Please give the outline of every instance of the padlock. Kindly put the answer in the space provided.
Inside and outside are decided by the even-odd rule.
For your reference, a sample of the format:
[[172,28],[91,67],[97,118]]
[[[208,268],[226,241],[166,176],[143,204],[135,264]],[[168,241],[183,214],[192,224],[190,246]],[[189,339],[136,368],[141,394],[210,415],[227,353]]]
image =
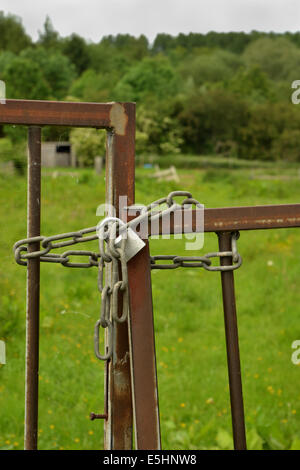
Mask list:
[[[127,239],[125,245],[125,259],[127,263],[130,259],[131,259],[145,246],[145,242],[129,227],[127,229]],[[122,239],[122,235],[119,235],[116,239],[114,244],[116,248],[117,248],[121,247]]]
[[[145,246],[145,242],[129,227],[127,229],[127,237],[125,245],[125,257],[126,263],[135,256]],[[121,225],[125,226],[125,223],[120,219],[113,217],[106,217],[97,227],[97,232],[100,237],[100,228],[109,222],[117,221]],[[123,236],[121,233],[116,239],[114,245],[116,248],[120,248],[121,246]]]

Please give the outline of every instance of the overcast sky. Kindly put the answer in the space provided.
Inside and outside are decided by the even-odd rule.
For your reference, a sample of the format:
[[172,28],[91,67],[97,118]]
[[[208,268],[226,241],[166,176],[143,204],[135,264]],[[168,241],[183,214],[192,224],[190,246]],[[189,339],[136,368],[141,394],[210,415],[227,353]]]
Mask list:
[[27,31],[36,40],[38,36],[38,31],[42,29],[46,15],[49,15],[55,28],[63,37],[75,32],[92,41],[98,41],[103,35],[122,33],[129,33],[136,36],[144,33],[151,41],[159,31],[175,35],[179,33],[218,31],[244,31],[248,32],[254,29],[262,31],[297,31],[300,26],[300,0],[295,0],[0,0],[0,10],[20,16]]

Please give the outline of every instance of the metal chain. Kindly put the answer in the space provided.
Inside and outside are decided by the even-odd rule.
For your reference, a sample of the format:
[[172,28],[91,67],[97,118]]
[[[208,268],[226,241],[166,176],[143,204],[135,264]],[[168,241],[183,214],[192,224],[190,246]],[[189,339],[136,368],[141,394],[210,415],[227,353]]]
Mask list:
[[[183,191],[173,191],[166,197],[153,202],[141,210],[141,214],[126,224],[119,219],[111,217],[104,219],[99,226],[91,227],[75,232],[71,232],[47,237],[41,236],[24,239],[16,242],[13,249],[16,262],[21,265],[27,265],[27,259],[38,258],[43,262],[58,263],[65,267],[80,268],[98,267],[98,288],[101,294],[101,306],[100,319],[95,323],[94,338],[94,346],[96,357],[107,362],[111,358],[113,349],[113,331],[114,323],[122,323],[127,320],[129,305],[128,282],[127,263],[125,254],[128,229],[134,229],[144,221],[154,221],[187,205],[195,205],[202,208],[201,204],[193,198],[191,193]],[[237,250],[237,240],[239,236],[239,232],[232,232],[232,251],[209,253],[199,257],[195,256],[186,257],[174,255],[160,255],[150,257],[151,269],[169,269],[202,267],[209,271],[227,271],[234,270],[240,267],[243,261]],[[55,253],[50,253],[51,250],[86,242],[98,240],[99,244],[99,253],[85,250],[69,250],[61,254]],[[211,258],[220,258],[223,257],[232,257],[233,264],[228,266],[212,266]],[[108,330],[104,355],[99,352],[100,334],[100,327]],[[38,251],[28,253],[28,245],[40,241],[42,249]],[[104,286],[104,269],[111,265],[111,274],[108,284]],[[70,262],[70,256],[87,256],[87,262]],[[186,198],[178,205],[173,199],[179,196]],[[121,244],[115,247],[116,235],[121,236]],[[163,204],[167,204],[167,209],[155,210]],[[160,261],[171,261],[168,263],[156,263]],[[120,303],[122,303],[122,312],[120,312]]]
[[[121,323],[126,322],[128,315],[129,303],[127,261],[126,263],[125,253],[127,238],[122,236],[120,247],[116,248],[114,244],[117,232],[122,225],[122,221],[118,219],[114,219],[113,225],[108,226],[109,222],[114,218],[106,218],[100,229],[99,243],[100,257],[98,263],[98,288],[101,293],[101,311],[100,318],[95,325],[94,341],[95,355],[101,360],[110,360],[113,350],[113,326],[114,322]],[[106,345],[106,351],[103,356],[99,351],[99,342],[100,326],[104,329],[108,329]],[[112,267],[111,278],[108,284],[104,286],[103,278],[104,270],[110,262]],[[105,250],[104,238],[105,230],[107,226],[108,243]],[[122,313],[119,317],[119,304],[121,298],[122,300]],[[121,280],[119,272],[119,263],[121,267]]]
[[[49,253],[51,250],[86,242],[93,241],[98,239],[98,226],[86,228],[76,232],[70,232],[48,237],[42,236],[34,237],[21,240],[15,243],[13,249],[16,262],[21,265],[27,265],[26,259],[39,258],[41,262],[59,263],[66,267],[76,267],[81,268],[98,267],[98,260],[100,253],[80,250],[76,251],[67,251],[61,254],[55,253]],[[134,229],[146,219],[153,221],[160,219],[164,216],[177,210],[188,204],[200,204],[192,198],[192,193],[184,191],[173,191],[167,196],[157,200],[142,209],[141,214],[125,224],[119,227],[119,234],[125,232],[129,227]],[[71,256],[87,256],[89,260],[85,263],[71,263],[69,257]],[[42,249],[34,252],[28,253],[27,245],[37,242],[41,242]],[[181,196],[186,198],[181,204],[177,204],[173,199]],[[167,209],[159,210],[154,210],[163,204],[167,204]],[[106,261],[109,260],[110,255],[103,251]],[[104,233],[103,240],[108,237],[108,232]],[[92,235],[85,236],[92,233]]]
[[[239,232],[232,232],[231,242],[232,244],[232,250],[224,252],[212,252],[199,257],[195,256],[188,257],[173,255],[159,255],[150,257],[151,269],[159,269],[161,270],[176,269],[180,267],[187,268],[202,268],[202,267],[208,271],[232,271],[238,269],[242,263],[242,258],[237,249],[237,240],[239,237]],[[232,265],[224,266],[212,266],[211,258],[221,258],[223,257],[232,257],[233,263]],[[164,263],[158,264],[157,261],[170,261],[170,263]]]

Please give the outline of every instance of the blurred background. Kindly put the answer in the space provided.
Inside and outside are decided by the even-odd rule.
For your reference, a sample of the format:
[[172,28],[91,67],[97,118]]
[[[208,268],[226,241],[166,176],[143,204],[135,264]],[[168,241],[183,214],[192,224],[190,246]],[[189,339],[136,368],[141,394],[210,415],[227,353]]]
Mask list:
[[[188,190],[206,207],[298,203],[300,194],[300,107],[292,103],[293,82],[300,79],[300,33],[293,24],[299,7],[295,2],[265,2],[263,13],[255,1],[245,2],[244,8],[229,0],[227,14],[221,11],[202,21],[208,6],[197,9],[195,1],[189,18],[181,17],[181,2],[168,2],[160,7],[164,23],[153,21],[161,15],[156,3],[152,26],[135,2],[128,2],[128,16],[117,15],[114,23],[107,6],[93,11],[94,2],[87,2],[86,12],[63,1],[68,20],[45,5],[38,13],[20,7],[20,2],[10,2],[6,10],[0,12],[0,80],[6,83],[6,98],[97,102],[134,101],[137,105],[136,150],[136,202],[146,204],[177,189]],[[248,446],[254,449],[300,449],[300,422],[299,367],[291,362],[292,342],[300,339],[299,236],[297,229],[243,232],[238,243],[244,262],[235,275]],[[220,279],[218,274],[195,269],[158,271],[152,273],[163,449],[232,449],[230,409]],[[100,449],[103,445],[103,423],[89,420],[90,411],[101,412],[103,405],[103,365],[93,355],[94,324],[99,315],[100,296],[97,290],[97,269],[71,270],[45,263],[41,268],[41,332],[39,449]],[[19,449],[23,448],[25,344],[25,296],[26,268],[16,265],[12,252],[13,243],[26,236],[26,127],[0,126],[0,171],[1,217],[0,248],[2,267],[0,274],[0,339],[6,343],[6,364],[0,365],[0,449]],[[96,209],[105,199],[105,131],[46,126],[43,130],[42,167],[42,235],[50,235],[97,225]],[[151,254],[184,254],[184,242],[172,239],[151,241]],[[204,253],[217,250],[217,236],[205,235]],[[77,20],[85,13],[91,22],[91,29],[83,30]],[[95,32],[93,16],[104,26]],[[118,12],[118,2],[112,2],[111,12]]]

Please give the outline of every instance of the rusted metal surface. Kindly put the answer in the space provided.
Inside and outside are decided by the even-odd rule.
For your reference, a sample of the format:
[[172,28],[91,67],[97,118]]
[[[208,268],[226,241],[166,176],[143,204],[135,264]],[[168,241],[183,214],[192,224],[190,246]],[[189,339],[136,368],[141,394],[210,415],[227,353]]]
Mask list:
[[130,300],[130,321],[132,376],[132,387],[134,407],[135,439],[136,449],[151,450],[161,449],[157,377],[153,314],[152,299],[151,274],[149,260],[149,245],[147,241],[146,246],[128,263],[129,294]]
[[[107,364],[107,379],[105,387],[105,409],[103,414],[92,413],[92,419],[104,419],[105,449],[132,449],[132,392],[134,397],[134,410],[137,449],[160,449],[160,434],[151,286],[148,242],[145,248],[128,263],[128,270],[130,294],[130,323],[115,323],[112,358]],[[123,218],[119,206],[119,196],[128,196],[127,206],[134,204],[134,175],[135,105],[131,103],[80,103],[16,100],[6,100],[6,104],[0,107],[0,124],[16,124],[34,126],[48,125],[103,128],[108,129],[106,181],[106,201],[117,209],[117,217]],[[204,232],[218,232],[220,251],[230,251],[230,231],[300,227],[300,204],[291,204],[209,209],[204,210]],[[26,387],[25,420],[25,449],[37,449],[39,341],[39,258],[28,258],[26,337]],[[232,418],[235,449],[246,449],[243,403],[233,271],[221,272]],[[40,171],[41,131],[39,127],[29,127],[28,191],[28,238],[40,235]],[[193,211],[192,221],[178,225],[178,218],[170,217],[169,233],[196,232],[196,212]],[[221,266],[232,265],[232,257],[221,257]],[[28,252],[39,250],[39,242],[28,245]],[[161,232],[162,221],[159,228],[150,229],[150,234],[155,235]],[[122,304],[120,303],[120,314],[122,314]],[[130,354],[133,362],[130,368]],[[108,280],[111,274],[107,269]]]
[[90,420],[92,420],[92,421],[96,419],[106,419],[108,418],[108,414],[107,413],[101,414],[97,414],[93,412],[91,412],[90,415]]
[[94,103],[72,102],[41,101],[23,100],[11,100],[7,99],[5,105],[1,105],[0,110],[0,124],[40,125],[41,126],[46,125],[83,127],[110,128],[114,128],[119,135],[125,135],[126,119],[128,116],[128,103]]
[[[289,204],[287,205],[272,205],[235,207],[215,208],[204,208],[204,232],[233,231],[284,228],[300,227],[300,204]],[[174,217],[171,213],[169,225],[164,218],[156,225],[152,229],[149,224],[149,233],[152,235],[157,235],[162,233],[162,223],[169,233],[191,233],[197,231],[196,222],[196,211],[192,210],[192,217],[185,221],[180,226],[180,217],[176,216],[176,222],[174,222]],[[183,217],[183,211],[181,211],[181,217]]]
[[[133,424],[132,415],[131,381],[128,330],[128,322],[115,324],[113,340],[113,352],[112,359],[109,364],[108,378],[108,418],[104,424],[105,437],[104,444],[105,449],[123,450],[132,448],[132,428]],[[128,196],[128,206],[134,203],[135,148],[135,105],[131,103],[115,106],[110,118],[114,126],[113,131],[108,132],[107,146],[106,189],[106,202],[114,206],[117,212],[117,217],[122,218],[121,209],[119,205],[119,196]],[[106,275],[108,281],[112,273],[107,270]],[[119,307],[122,313],[122,303],[120,302]],[[106,214],[110,216],[114,214]]]
[[108,418],[108,378],[109,364],[110,360],[108,360],[106,361],[105,380],[104,401],[104,413],[101,414],[92,412],[90,414],[90,420],[101,419],[107,420]]
[[[25,399],[25,429],[24,444],[26,450],[33,450],[37,449],[38,432],[38,385],[39,363],[39,311],[40,289],[40,259],[28,259],[27,272],[27,294],[26,317],[26,366]],[[40,212],[41,190],[41,129],[37,127],[30,127],[28,131],[28,185],[27,214],[27,237],[34,237],[40,235]],[[40,242],[36,242],[28,248],[29,252],[39,250]]]
[[[6,100],[6,104],[0,107],[0,124],[14,124],[36,126],[48,125],[104,128],[108,130],[107,149],[108,162],[107,171],[107,202],[112,203],[118,212],[119,196],[127,195],[129,205],[134,203],[134,170],[135,164],[134,157],[135,135],[135,105],[131,103],[79,103],[19,100]],[[115,330],[113,360],[109,363],[108,382],[108,418],[105,422],[105,448],[110,449],[130,449],[132,445],[132,409],[128,335],[127,324],[117,324]],[[36,371],[38,367],[38,322],[32,322],[28,334],[29,342],[32,354],[27,355],[27,365],[29,380],[27,380],[26,423],[27,448],[36,448],[36,431],[38,395]],[[37,314],[37,286],[37,266],[39,259],[29,261],[29,271],[36,273],[30,275],[28,301],[30,305],[29,310],[32,316]],[[38,180],[31,178],[29,185],[31,194],[36,194],[40,184]],[[40,231],[31,229],[28,233],[28,237],[35,235]],[[40,210],[35,207],[31,210],[29,202],[29,211],[38,215]],[[31,146],[35,149],[33,136],[31,136]],[[40,203],[40,198],[34,198],[30,200]],[[29,249],[36,251],[36,247],[33,243]]]
[[[234,446],[235,450],[246,450],[246,440],[244,414],[241,373],[239,347],[235,297],[234,284],[234,276],[233,271],[221,271],[222,290],[224,314],[228,369],[230,393],[231,409]],[[218,234],[220,251],[231,251],[231,232],[219,232]],[[221,266],[232,265],[232,257],[221,257]]]

